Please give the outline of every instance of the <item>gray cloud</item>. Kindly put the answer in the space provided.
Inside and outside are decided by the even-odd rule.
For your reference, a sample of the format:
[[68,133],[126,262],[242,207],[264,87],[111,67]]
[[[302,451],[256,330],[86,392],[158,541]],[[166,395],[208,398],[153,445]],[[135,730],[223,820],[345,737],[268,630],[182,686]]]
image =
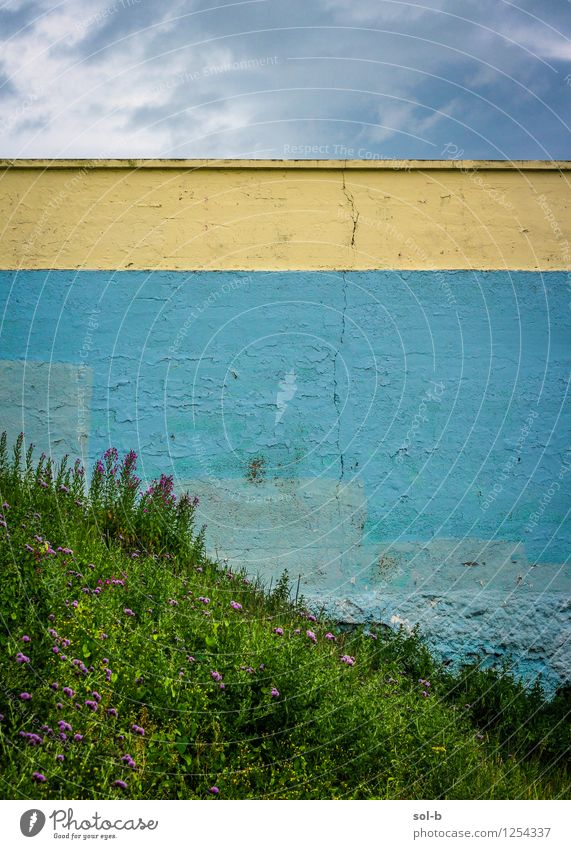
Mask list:
[[478,0],[425,0],[416,4],[397,0],[315,0],[209,3],[138,0],[75,0],[56,4],[39,0],[7,3],[0,12],[0,93],[4,115],[0,127],[0,156],[81,156],[333,156],[441,158],[446,144],[454,144],[464,158],[568,158],[571,93],[570,3],[553,0]]

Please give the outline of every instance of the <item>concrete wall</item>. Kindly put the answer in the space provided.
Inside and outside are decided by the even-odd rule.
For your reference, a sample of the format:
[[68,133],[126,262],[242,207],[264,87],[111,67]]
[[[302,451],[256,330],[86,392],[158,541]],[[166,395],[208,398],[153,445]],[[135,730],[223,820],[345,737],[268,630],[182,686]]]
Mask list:
[[[111,444],[139,451],[146,478],[163,471],[174,474],[180,486],[200,495],[211,550],[271,579],[287,568],[306,596],[315,597],[346,619],[420,623],[438,649],[451,658],[483,650],[493,659],[515,652],[518,672],[527,676],[543,670],[552,684],[569,676],[570,501],[569,376],[571,361],[571,265],[564,224],[569,195],[564,169],[460,167],[316,169],[279,164],[242,168],[13,168],[0,173],[6,225],[0,248],[0,397],[5,425],[59,454],[67,450],[91,460]],[[235,206],[213,205],[217,239],[207,234],[162,255],[157,232],[209,224],[209,197],[228,193]],[[193,213],[169,216],[186,183],[198,206]],[[330,247],[319,224],[294,215],[295,204],[330,221]],[[224,233],[224,215],[243,222],[235,252],[227,250],[237,233]],[[394,218],[399,203],[415,213]],[[139,204],[144,185],[153,202]],[[470,229],[471,219],[480,219],[482,230]],[[245,269],[231,270],[240,255]],[[292,271],[305,255],[307,268]],[[279,241],[286,226],[291,240]]]

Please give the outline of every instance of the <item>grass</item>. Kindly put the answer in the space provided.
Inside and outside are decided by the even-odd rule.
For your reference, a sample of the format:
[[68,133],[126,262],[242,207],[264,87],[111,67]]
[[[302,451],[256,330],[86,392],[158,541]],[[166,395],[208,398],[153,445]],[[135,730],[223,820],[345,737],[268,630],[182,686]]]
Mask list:
[[43,456],[36,465],[20,438],[9,456],[5,436],[0,441],[1,679],[0,766],[5,798],[288,799],[502,799],[567,798],[569,787],[569,689],[547,701],[538,683],[531,690],[504,673],[468,666],[453,674],[434,659],[416,633],[343,628],[292,601],[286,574],[272,592],[205,555],[203,533],[194,528],[195,499],[174,497],[172,479],[164,476],[141,494],[133,452],[120,461],[112,449],[97,463],[88,486],[81,465],[53,467]]

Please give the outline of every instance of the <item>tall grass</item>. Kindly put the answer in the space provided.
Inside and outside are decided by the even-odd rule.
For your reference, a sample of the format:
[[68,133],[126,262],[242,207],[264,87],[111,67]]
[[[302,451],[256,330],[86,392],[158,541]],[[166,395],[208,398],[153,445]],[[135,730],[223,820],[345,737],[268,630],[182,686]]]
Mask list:
[[0,441],[0,588],[2,688],[0,696],[0,774],[6,798],[315,798],[319,799],[538,798],[566,797],[569,789],[569,690],[548,702],[538,684],[530,690],[507,675],[470,666],[452,675],[433,658],[418,635],[388,630],[344,629],[307,609],[302,599],[291,601],[287,574],[273,591],[204,555],[204,530],[195,527],[196,498],[174,495],[172,478],[163,476],[142,493],[133,451],[120,460],[113,448],[97,463],[88,484],[80,463],[54,465],[44,456],[35,464],[21,437],[9,455],[5,434]]

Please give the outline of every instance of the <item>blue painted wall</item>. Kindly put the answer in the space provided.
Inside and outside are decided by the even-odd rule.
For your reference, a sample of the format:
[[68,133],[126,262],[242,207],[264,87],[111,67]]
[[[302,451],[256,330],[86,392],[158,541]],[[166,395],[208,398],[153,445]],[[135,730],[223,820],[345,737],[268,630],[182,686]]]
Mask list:
[[[0,272],[0,358],[4,361],[3,397],[10,429],[33,422],[33,436],[57,416],[58,404],[79,390],[85,409],[79,412],[54,450],[76,452],[81,444],[92,459],[110,445],[139,451],[147,478],[165,470],[201,492],[211,534],[222,554],[249,560],[262,571],[272,551],[271,571],[299,568],[307,585],[343,595],[369,592],[384,577],[382,557],[397,554],[398,567],[439,541],[479,563],[485,542],[504,545],[500,554],[489,554],[487,585],[512,551],[517,570],[540,562],[552,568],[557,592],[569,590],[566,565],[571,546],[569,513],[571,316],[568,274],[521,272],[117,272]],[[42,372],[45,414],[37,415],[38,391],[30,384]],[[23,393],[22,410],[14,402],[14,367]],[[329,552],[321,565],[314,558],[320,549]],[[307,577],[313,568],[325,570],[321,578]]]

